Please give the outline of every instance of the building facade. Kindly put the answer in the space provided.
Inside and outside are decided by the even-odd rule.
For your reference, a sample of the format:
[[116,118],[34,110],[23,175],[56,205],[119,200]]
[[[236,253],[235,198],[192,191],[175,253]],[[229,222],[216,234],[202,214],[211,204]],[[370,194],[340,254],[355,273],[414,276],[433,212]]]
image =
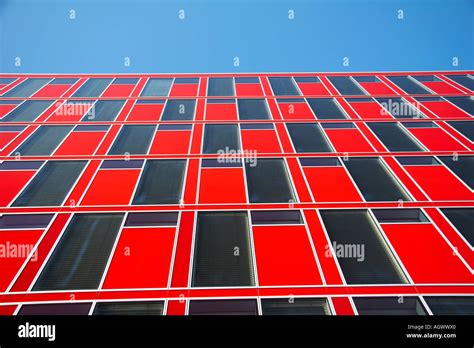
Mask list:
[[161,314],[170,315],[215,314],[323,314],[342,315],[387,314],[474,314],[474,72],[466,72],[226,74],[139,75],[2,75],[0,83],[0,314]]

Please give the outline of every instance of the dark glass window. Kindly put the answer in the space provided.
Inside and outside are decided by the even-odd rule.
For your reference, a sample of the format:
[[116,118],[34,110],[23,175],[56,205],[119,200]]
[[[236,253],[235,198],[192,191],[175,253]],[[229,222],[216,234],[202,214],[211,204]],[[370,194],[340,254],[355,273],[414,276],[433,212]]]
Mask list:
[[18,315],[28,315],[26,316],[37,315],[82,315],[80,316],[88,315],[91,307],[93,303],[49,303],[45,304],[34,304],[22,305],[19,311],[18,310]]
[[147,83],[141,94],[141,96],[147,97],[150,96],[168,96],[173,80],[172,78],[150,78]]
[[408,94],[432,94],[429,90],[425,88],[421,85],[413,80],[408,76],[387,76],[387,78],[391,81]]
[[35,228],[39,229],[46,228],[52,220],[54,216],[53,214],[13,214],[11,215],[4,215],[0,216],[0,229],[31,229]]
[[115,121],[115,120],[123,106],[125,102],[124,100],[98,100],[93,106],[91,114],[87,113],[81,121],[94,121],[98,122],[105,121]]
[[457,130],[459,132],[469,139],[470,141],[474,142],[474,121],[448,121],[447,123]]
[[125,226],[129,227],[150,226],[176,226],[178,219],[178,212],[140,212],[138,213],[129,213],[125,222]]
[[219,151],[226,151],[226,147],[229,150],[240,150],[239,131],[237,125],[225,124],[220,125],[208,124],[205,128],[203,151],[203,153],[216,153]]
[[73,128],[73,126],[42,126],[37,130],[11,154],[14,155],[18,153],[22,156],[40,156],[42,155],[47,156],[51,155]]
[[413,166],[416,165],[421,165],[425,166],[432,165],[442,165],[437,161],[435,157],[431,156],[397,156],[396,158],[399,162],[400,164],[405,165]]
[[298,77],[294,77],[294,80],[298,83],[319,83],[320,81],[318,77],[314,76],[302,76]]
[[196,100],[185,100],[171,99],[167,101],[163,114],[163,115],[161,120],[166,121],[191,120],[195,119],[194,118]]
[[274,96],[296,96],[301,95],[296,85],[291,77],[269,77],[269,79],[273,92]]
[[285,163],[283,159],[266,159],[260,158],[255,166],[253,166],[249,163],[245,163],[247,183],[249,195],[249,199],[251,203],[285,203],[296,200],[293,191],[288,175]]
[[29,78],[10,90],[3,94],[3,97],[11,97],[26,98],[32,95],[45,85],[52,79],[49,78]]
[[354,79],[358,82],[380,82],[380,80],[375,76],[353,76]]
[[474,116],[474,96],[460,96],[456,97],[445,97],[445,100],[446,99],[466,112],[472,116]]
[[155,132],[155,125],[124,125],[119,134],[111,148],[108,155],[124,155],[125,153],[132,154],[146,154],[148,150],[151,141]]
[[164,301],[131,301],[129,302],[101,302],[97,303],[93,311],[93,315],[163,315]]
[[234,85],[233,78],[209,78],[208,83],[208,96],[233,96],[235,95],[234,90]]
[[321,210],[320,213],[330,239],[332,247],[337,258],[345,278],[348,284],[397,284],[408,283],[400,267],[379,232],[376,228],[370,216],[366,210]]
[[368,201],[396,201],[401,199],[405,201],[411,200],[410,199],[407,194],[397,182],[395,178],[388,171],[378,158],[350,158],[349,160],[344,162],[351,175],[364,197]]
[[34,291],[57,290],[97,289],[99,285],[122,222],[124,214],[76,214],[70,222],[33,288]]
[[308,98],[307,101],[313,111],[318,119],[345,119],[347,118],[345,114],[342,110],[338,105],[335,99],[331,98]]
[[0,121],[3,122],[32,122],[38,118],[43,112],[53,104],[53,100],[28,100],[23,103],[17,107],[4,117]]
[[460,156],[455,159],[451,156],[439,156],[439,159],[450,169],[467,185],[474,191],[474,156]]
[[151,204],[178,204],[181,198],[182,190],[186,160],[148,160],[145,166],[132,204],[136,205]]
[[243,212],[200,212],[198,215],[195,245],[192,283],[192,287],[254,286],[254,279],[247,213]]
[[283,224],[302,224],[303,222],[300,211],[296,210],[275,210],[271,211],[251,211],[252,225]]
[[198,84],[199,82],[199,78],[175,78],[174,83],[177,84]]
[[75,83],[80,79],[77,78],[56,78],[49,83],[51,85],[71,85]]
[[474,208],[445,208],[441,210],[443,213],[472,247],[474,247]]
[[472,91],[474,91],[474,76],[472,75],[445,75],[448,77],[452,80],[469,89]]
[[322,132],[320,127],[316,124],[310,123],[287,123],[287,127],[292,141],[295,148],[296,152],[333,152]]
[[331,312],[326,298],[281,298],[275,299],[261,299],[262,313],[264,315],[330,315]]
[[135,84],[137,83],[139,79],[137,78],[116,78],[113,82],[112,84],[124,85]]
[[270,115],[268,109],[265,99],[238,99],[238,103],[239,117],[240,120],[251,120],[270,119]]
[[258,313],[257,304],[256,300],[248,299],[237,300],[231,299],[233,300],[194,300],[190,301],[189,308],[189,315],[257,315]]
[[427,315],[427,314],[420,300],[416,297],[403,297],[354,297],[352,298],[359,315]]
[[85,161],[48,161],[42,168],[14,202],[12,206],[57,206],[61,205],[68,194],[84,168],[87,162]]
[[380,223],[411,223],[428,222],[428,220],[420,209],[404,209],[399,208],[395,209],[372,209],[374,215],[379,222]]
[[341,95],[364,95],[366,94],[350,77],[338,76],[334,76],[332,77],[328,77],[329,81],[334,85]]
[[420,145],[419,145],[396,123],[376,123],[372,122],[367,124],[370,128],[377,136],[382,142],[389,151],[423,151]]
[[425,296],[424,298],[429,307],[434,315],[474,315],[474,297],[470,296]]
[[112,81],[112,79],[108,78],[90,78],[71,96],[77,98],[87,97],[94,98],[99,97]]
[[376,98],[376,99],[386,111],[390,114],[395,118],[399,119],[410,118],[425,118],[422,112],[409,103],[403,98]]

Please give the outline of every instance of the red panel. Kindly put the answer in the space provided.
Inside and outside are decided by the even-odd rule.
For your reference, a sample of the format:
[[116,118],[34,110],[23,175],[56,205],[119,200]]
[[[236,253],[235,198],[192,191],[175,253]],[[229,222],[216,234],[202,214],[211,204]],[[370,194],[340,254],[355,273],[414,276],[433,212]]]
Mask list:
[[402,225],[382,224],[382,227],[405,267],[415,283],[474,283],[474,277],[451,248],[437,231],[433,225],[429,224],[404,224]]
[[171,97],[182,97],[189,96],[189,97],[193,96],[197,96],[198,90],[198,84],[174,84],[171,89],[170,94]]
[[309,106],[305,103],[293,103],[279,102],[278,104],[282,115],[284,120],[301,119],[309,119],[314,120],[315,118]]
[[474,199],[474,194],[459,180],[443,166],[439,165],[433,166],[405,166],[405,168],[412,176],[415,180],[428,195],[432,200],[470,200]]
[[243,149],[249,151],[257,151],[257,153],[281,153],[281,149],[278,140],[276,132],[273,130],[241,130],[242,145]]
[[237,112],[235,104],[211,104],[207,103],[206,108],[205,120],[237,120]]
[[135,104],[130,113],[126,121],[159,121],[162,111],[164,107],[164,104]]
[[11,141],[20,133],[18,132],[0,132],[0,149],[2,149],[4,147]]
[[350,301],[349,298],[345,297],[333,297],[331,299],[337,316],[338,315],[354,315],[355,313],[352,306]]
[[35,93],[32,97],[59,97],[63,95],[72,85],[50,84],[45,86]]
[[181,215],[179,226],[179,234],[175,257],[173,271],[171,287],[188,287],[188,279],[192,239],[194,228],[194,219],[195,213],[191,211],[184,211]]
[[188,153],[191,136],[191,131],[162,131],[158,130],[155,137],[150,150],[150,154],[186,154]]
[[322,284],[321,278],[308,236],[304,226],[253,226],[253,232],[259,284],[263,286],[282,285],[299,285]]
[[463,146],[454,139],[448,135],[445,131],[440,128],[410,128],[409,131],[414,134],[417,139],[431,151],[462,151],[466,150]]
[[[2,257],[0,257],[0,267],[1,271],[0,284],[0,292],[5,291],[15,276],[34,247],[43,232],[42,230],[0,230],[0,244],[2,247]],[[37,258],[37,255],[33,254],[32,258]]]
[[65,140],[55,152],[54,155],[92,155],[95,151],[102,140],[104,138],[105,132],[72,132]]
[[18,305],[0,305],[0,316],[9,316],[14,314],[16,310],[17,306]]
[[240,97],[253,96],[263,96],[264,94],[260,85],[261,84],[240,84],[236,83],[235,86],[236,91],[236,95]]
[[112,84],[105,90],[101,96],[102,97],[129,97],[136,85],[134,84]]
[[312,202],[312,198],[310,193],[300,166],[297,158],[293,157],[287,157],[286,159],[289,171],[295,187],[294,188],[296,191],[300,202]]
[[15,198],[36,172],[37,171],[29,170],[27,171],[0,171],[0,206],[7,206]]
[[163,288],[167,286],[175,236],[175,227],[170,228],[124,228],[122,232],[104,282],[103,288],[107,289],[116,288]]
[[134,169],[113,169],[107,170],[99,170],[80,205],[128,205],[130,201],[140,173],[140,170]]
[[431,82],[421,82],[422,84],[426,86],[433,91],[438,94],[458,93],[459,95],[460,91],[458,89],[452,86],[445,82],[439,81],[433,81]]
[[298,83],[298,86],[301,91],[304,95],[328,95],[330,94],[328,90],[326,89],[322,83]]
[[342,166],[340,167],[303,167],[308,182],[316,202],[361,202],[362,198],[345,170]]
[[435,114],[440,117],[464,117],[471,118],[469,114],[458,108],[452,104],[448,102],[421,102],[422,105],[426,107]]
[[244,177],[243,168],[201,168],[199,199],[199,203],[246,203],[246,195]]
[[17,104],[13,105],[4,104],[0,104],[0,118],[2,118],[4,116],[16,107],[18,106]]
[[371,95],[395,95],[396,93],[386,85],[384,83],[380,82],[359,82],[360,85]]
[[[373,149],[358,129],[324,129],[329,138],[333,146],[337,152],[373,152]],[[350,141],[347,140],[350,139]]]
[[378,118],[393,119],[391,115],[376,102],[352,102],[348,104],[350,104],[361,118],[368,119]]
[[185,315],[186,305],[186,300],[182,299],[184,300],[172,300],[168,301],[167,310],[166,315]]

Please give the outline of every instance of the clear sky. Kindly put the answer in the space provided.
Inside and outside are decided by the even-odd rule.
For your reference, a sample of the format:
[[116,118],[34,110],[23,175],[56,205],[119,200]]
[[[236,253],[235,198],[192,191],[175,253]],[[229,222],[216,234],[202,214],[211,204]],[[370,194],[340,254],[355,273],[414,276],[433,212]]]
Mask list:
[[[174,72],[274,72],[325,71],[474,70],[474,0],[269,0],[248,0],[234,1],[218,0],[170,1],[147,0],[0,0],[0,72],[8,73],[73,72],[79,73]],[[343,57],[349,57],[349,66],[343,66]],[[453,57],[457,57],[458,65],[453,67]],[[184,10],[184,19],[179,18],[180,10]],[[235,57],[239,58],[239,65],[235,67]],[[127,56],[131,64],[125,65]]]

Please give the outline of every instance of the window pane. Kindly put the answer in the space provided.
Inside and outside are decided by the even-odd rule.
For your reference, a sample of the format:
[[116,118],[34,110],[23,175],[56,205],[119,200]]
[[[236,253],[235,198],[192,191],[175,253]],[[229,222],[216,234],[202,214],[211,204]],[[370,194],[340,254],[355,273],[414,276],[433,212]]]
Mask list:
[[93,315],[162,315],[163,313],[164,301],[132,301],[130,302],[101,302],[97,303],[93,311]]
[[394,123],[366,123],[370,128],[377,136],[382,142],[389,151],[424,151],[398,124]]
[[247,183],[248,187],[249,199],[251,203],[288,203],[290,200],[295,201],[292,186],[289,179],[285,163],[282,159],[264,159],[260,158],[255,166],[253,166],[249,163],[245,163]]
[[344,276],[348,284],[397,284],[408,283],[402,271],[387,246],[366,210],[321,210],[321,216],[327,231],[333,249],[342,270]]
[[22,305],[17,315],[76,315],[88,315],[89,312],[92,305],[92,303],[49,303],[47,304],[38,304]]
[[455,161],[452,156],[439,156],[439,159],[450,169],[465,183],[474,191],[474,156],[459,156]]
[[387,78],[391,81],[408,94],[432,94],[432,93],[422,86],[408,77],[409,76],[387,76]]
[[471,141],[474,142],[474,121],[448,121],[447,123],[451,125],[453,127],[459,132],[465,136]]
[[48,78],[29,78],[5,93],[2,97],[17,97],[24,98],[29,97],[32,95],[45,85],[52,79]]
[[465,96],[461,96],[459,97],[448,97],[444,98],[446,99],[460,108],[471,115],[474,116],[474,96],[469,96],[463,97]]
[[285,224],[302,224],[303,222],[300,211],[296,210],[275,210],[271,211],[251,211],[252,223],[254,225]]
[[150,79],[149,79],[146,85],[141,94],[141,96],[168,96],[171,86],[173,79],[171,78],[152,78]]
[[85,161],[50,161],[45,164],[12,205],[15,206],[57,206],[61,205],[68,194],[84,168],[87,162]]
[[70,222],[33,288],[34,291],[54,290],[97,289],[99,285],[124,216],[124,214],[76,214]]
[[452,80],[469,89],[473,91],[474,91],[474,79],[473,75],[444,75],[446,76]]
[[345,113],[341,109],[338,105],[335,99],[331,98],[308,98],[307,101],[313,111],[318,119],[346,119]]
[[39,116],[48,108],[54,103],[50,100],[27,100],[16,108],[3,118],[0,121],[3,122],[33,122]]
[[297,88],[292,78],[290,77],[270,77],[269,79],[273,92],[274,96],[295,96],[300,95],[300,93]]
[[474,247],[474,208],[446,208],[441,210],[443,213],[472,247]]
[[297,124],[299,123],[288,123],[287,126],[292,141],[295,148],[296,152],[333,152],[325,138],[319,126],[315,124],[305,123]]
[[407,297],[403,296],[403,301],[400,301],[400,297],[354,297],[352,298],[359,315],[427,315],[427,314],[420,300],[416,297]]
[[194,257],[192,283],[193,287],[254,286],[254,280],[248,222],[248,218],[246,212],[202,212],[198,214]]
[[92,115],[86,115],[81,121],[93,121],[97,122],[104,121],[115,121],[115,120],[123,106],[125,102],[124,100],[101,100],[94,103],[92,111]]
[[18,153],[22,156],[38,156],[42,155],[47,156],[51,155],[54,151],[68,134],[72,130],[73,126],[42,126],[19,147],[11,154],[14,155]]
[[261,302],[263,315],[329,315],[331,314],[328,303],[326,298],[292,298],[291,300],[283,298],[277,299],[262,299]]
[[235,95],[234,90],[234,85],[233,78],[209,78],[208,85],[208,96],[233,96]]
[[108,78],[91,78],[84,83],[71,97],[90,97],[92,98],[99,97],[112,81],[112,79]]
[[429,222],[429,221],[420,209],[416,208],[411,209],[409,208],[407,209],[398,208],[394,209],[372,209],[373,213],[379,223],[414,223]]
[[474,315],[474,297],[464,296],[425,296],[424,298],[431,310],[434,315]]
[[231,299],[233,300],[194,300],[190,301],[189,308],[189,315],[257,315],[258,313],[256,300],[237,300]]
[[220,151],[232,150],[240,150],[239,134],[238,125],[206,125],[205,129],[203,153],[216,153]]
[[133,200],[133,205],[152,204],[178,204],[181,198],[184,175],[186,164],[186,160],[148,160],[143,171],[138,187],[137,191]]
[[351,175],[364,197],[368,201],[396,201],[402,199],[405,201],[411,200],[401,187],[393,176],[377,158],[352,158],[344,162]]
[[265,99],[238,99],[238,103],[239,117],[240,120],[251,120],[266,119],[270,119],[269,113]]
[[109,155],[124,155],[125,153],[132,154],[146,154],[148,150],[150,143],[155,132],[155,125],[125,125],[121,130],[112,147],[109,152]]
[[331,77],[327,77],[330,81],[335,87],[339,92],[342,95],[365,95],[364,91],[349,77],[339,76],[335,76]]
[[179,100],[176,99],[172,100],[168,100],[163,113],[162,120],[166,121],[183,120],[193,120],[195,111],[195,100]]

